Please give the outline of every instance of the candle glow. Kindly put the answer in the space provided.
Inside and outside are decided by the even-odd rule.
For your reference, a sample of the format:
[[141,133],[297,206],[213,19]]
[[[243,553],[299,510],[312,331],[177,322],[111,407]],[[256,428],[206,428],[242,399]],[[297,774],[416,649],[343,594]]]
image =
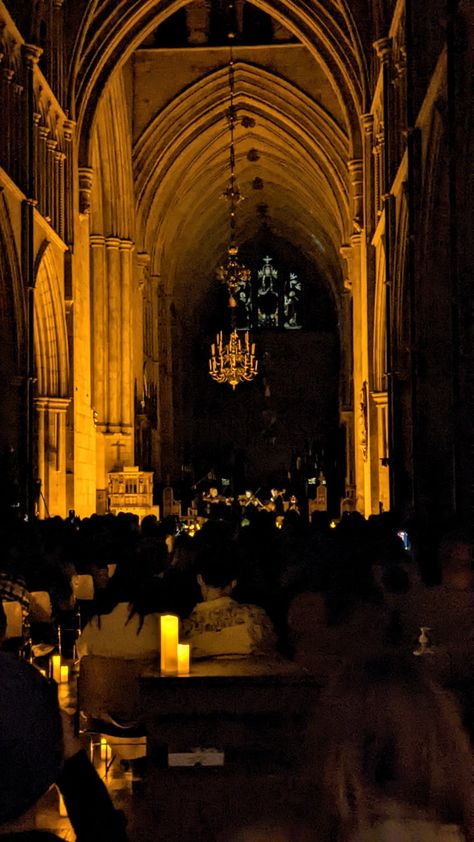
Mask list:
[[173,615],[161,615],[161,654],[160,658],[161,668],[161,674],[168,675],[176,674],[178,670],[178,628],[179,620],[177,616]]
[[61,677],[61,656],[58,654],[52,656],[52,678],[58,683],[60,683]]
[[189,674],[190,670],[190,644],[178,644],[177,648],[178,668],[178,675],[182,675]]

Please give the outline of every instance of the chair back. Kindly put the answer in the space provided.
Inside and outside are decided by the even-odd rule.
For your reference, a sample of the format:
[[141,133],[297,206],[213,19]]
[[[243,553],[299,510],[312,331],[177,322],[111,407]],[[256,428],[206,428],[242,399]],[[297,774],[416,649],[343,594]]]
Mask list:
[[71,580],[74,597],[78,600],[90,601],[94,599],[94,583],[92,575],[86,574],[73,575]]
[[[94,719],[125,727],[135,727],[144,718],[140,703],[139,676],[155,662],[149,658],[129,659],[95,655],[85,655],[80,660],[78,680],[78,711],[86,723]],[[85,728],[89,731],[90,727],[86,724]]]
[[34,592],[30,592],[30,622],[47,623],[52,621],[52,607],[50,595],[47,591],[38,591]]
[[5,638],[7,639],[21,637],[23,636],[23,614],[20,602],[14,601],[3,600],[2,604],[5,612],[7,622]]

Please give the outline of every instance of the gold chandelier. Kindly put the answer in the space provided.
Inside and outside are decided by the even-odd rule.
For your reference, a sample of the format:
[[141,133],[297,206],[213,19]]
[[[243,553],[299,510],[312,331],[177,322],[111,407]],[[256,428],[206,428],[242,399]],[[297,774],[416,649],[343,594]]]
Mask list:
[[242,340],[234,327],[230,335],[228,343],[224,343],[222,330],[216,335],[216,344],[211,344],[211,356],[209,360],[209,372],[212,378],[219,383],[229,383],[233,390],[241,381],[252,381],[258,372],[258,362],[255,357],[255,343],[250,343],[249,332],[245,332]]
[[[226,284],[229,297],[229,306],[231,310],[231,331],[228,342],[224,341],[223,331],[218,332],[216,342],[211,345],[211,355],[209,361],[209,374],[217,383],[227,383],[234,389],[240,382],[253,380],[258,373],[258,362],[255,356],[255,344],[250,341],[248,329],[240,336],[236,327],[237,294],[239,289],[250,282],[251,272],[237,260],[238,248],[235,242],[235,208],[242,198],[235,177],[235,160],[234,133],[236,117],[236,110],[234,104],[234,63],[231,41],[230,48],[229,75],[229,108],[227,112],[230,132],[230,147],[229,152],[230,174],[229,183],[223,194],[229,203],[230,213],[230,242],[227,252],[227,262],[217,270],[217,279]],[[233,39],[235,33],[229,32],[229,39]]]

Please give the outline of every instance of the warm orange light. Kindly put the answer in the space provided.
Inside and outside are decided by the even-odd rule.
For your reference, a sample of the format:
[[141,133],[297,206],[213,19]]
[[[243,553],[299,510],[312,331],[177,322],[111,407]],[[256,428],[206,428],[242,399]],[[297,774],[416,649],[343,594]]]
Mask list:
[[52,656],[52,678],[58,683],[60,683],[61,677],[61,656],[58,654]]
[[176,674],[178,670],[178,634],[179,620],[177,616],[173,615],[163,615],[160,620],[161,634],[161,653],[160,657],[161,673],[165,675],[169,675]]
[[181,675],[189,674],[190,670],[190,644],[178,644],[177,648],[178,668],[178,674]]

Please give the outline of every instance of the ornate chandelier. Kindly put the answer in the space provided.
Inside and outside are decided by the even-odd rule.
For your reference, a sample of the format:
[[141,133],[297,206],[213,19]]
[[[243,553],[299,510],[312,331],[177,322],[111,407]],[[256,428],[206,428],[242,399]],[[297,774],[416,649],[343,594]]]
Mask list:
[[217,334],[216,343],[211,345],[211,356],[209,360],[209,372],[212,378],[219,383],[229,383],[233,390],[241,381],[250,381],[256,376],[258,369],[258,362],[255,357],[255,343],[250,343],[249,332],[245,331],[242,340],[234,327],[230,335],[228,343],[224,343],[222,331]]
[[[229,306],[231,310],[231,332],[228,342],[224,342],[223,331],[218,332],[216,342],[211,345],[211,355],[209,361],[209,375],[219,383],[229,383],[234,391],[240,382],[253,380],[258,371],[258,362],[255,357],[255,344],[250,341],[249,330],[245,331],[241,338],[236,327],[237,291],[250,282],[251,271],[237,261],[238,247],[235,242],[235,208],[242,198],[235,177],[235,162],[234,133],[236,117],[236,110],[234,104],[234,68],[232,42],[230,48],[229,75],[229,108],[227,113],[230,132],[230,145],[229,154],[230,174],[229,183],[223,194],[229,203],[230,215],[230,242],[227,252],[227,262],[217,270],[217,279],[226,284],[229,297]],[[229,39],[234,38],[234,32],[229,32]]]

